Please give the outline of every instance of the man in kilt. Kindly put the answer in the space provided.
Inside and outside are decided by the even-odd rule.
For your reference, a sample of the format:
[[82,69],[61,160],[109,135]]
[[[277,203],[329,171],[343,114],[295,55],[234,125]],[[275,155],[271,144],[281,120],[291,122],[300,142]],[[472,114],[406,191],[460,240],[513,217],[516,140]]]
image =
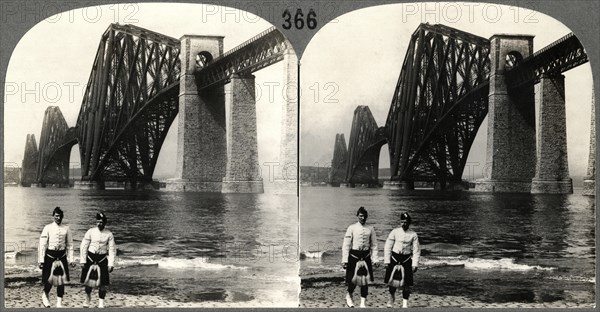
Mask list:
[[373,227],[365,225],[366,221],[368,217],[368,213],[364,207],[360,207],[357,212],[358,222],[349,226],[344,237],[342,249],[342,263],[343,267],[346,271],[346,279],[347,287],[346,302],[348,307],[354,307],[352,296],[357,284],[360,286],[361,300],[360,306],[365,308],[368,291],[368,282],[374,282],[372,265],[378,266],[378,253],[376,233]]
[[414,231],[409,229],[412,220],[409,213],[405,212],[400,215],[400,227],[392,230],[387,238],[384,249],[384,262],[387,266],[384,281],[389,287],[390,298],[387,304],[388,307],[393,307],[397,287],[402,287],[403,302],[402,307],[407,309],[410,292],[410,288],[413,284],[413,274],[418,270],[418,266],[420,255],[420,247],[418,237]]
[[105,228],[108,219],[104,213],[100,212],[96,214],[96,222],[97,226],[88,230],[84,236],[80,246],[80,262],[82,266],[81,282],[85,285],[86,300],[83,307],[90,307],[91,301],[91,293],[93,288],[98,288],[99,299],[98,304],[98,308],[104,308],[104,301],[106,294],[106,286],[109,285],[109,272],[113,272],[116,250],[115,240],[112,232]]
[[73,257],[73,241],[71,232],[69,226],[62,223],[64,214],[60,207],[56,207],[53,211],[53,222],[45,226],[42,231],[38,247],[38,260],[39,266],[42,271],[42,283],[44,287],[42,295],[42,302],[45,307],[50,307],[49,297],[49,293],[53,285],[57,287],[57,296],[56,307],[62,307],[62,299],[65,292],[64,282],[69,281],[69,270],[68,263],[74,266]]

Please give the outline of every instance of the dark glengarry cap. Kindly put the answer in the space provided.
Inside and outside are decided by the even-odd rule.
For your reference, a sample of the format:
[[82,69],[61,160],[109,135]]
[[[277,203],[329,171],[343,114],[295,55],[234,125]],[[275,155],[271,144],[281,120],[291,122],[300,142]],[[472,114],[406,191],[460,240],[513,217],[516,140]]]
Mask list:
[[368,217],[368,213],[366,209],[362,206],[357,210],[356,216],[357,216],[362,213],[365,217]]
[[406,220],[410,221],[411,219],[410,215],[407,212],[403,212],[400,217],[400,220]]
[[62,218],[64,215],[64,214],[62,210],[59,206],[58,206],[54,208],[52,215],[57,214],[59,214]]
[[96,219],[99,220],[101,220],[105,222],[107,221],[106,215],[102,212],[98,212],[96,215]]

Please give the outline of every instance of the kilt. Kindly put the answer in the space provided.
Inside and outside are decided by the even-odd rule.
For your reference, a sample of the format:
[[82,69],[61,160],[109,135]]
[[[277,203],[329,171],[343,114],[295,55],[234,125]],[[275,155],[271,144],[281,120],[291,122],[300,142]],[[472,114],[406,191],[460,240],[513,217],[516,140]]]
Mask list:
[[85,283],[85,280],[87,276],[88,271],[91,265],[96,264],[100,267],[100,282],[101,286],[105,286],[110,284],[108,266],[108,258],[106,254],[99,254],[88,252],[86,262],[82,270],[80,281],[81,283]]
[[354,276],[356,265],[359,260],[363,260],[366,262],[368,271],[370,276],[370,281],[372,282],[374,281],[370,250],[350,250],[347,262],[346,273],[346,277],[345,279],[347,284],[351,284]]
[[412,260],[412,255],[404,255],[392,252],[391,258],[386,270],[384,278],[384,283],[388,283],[391,277],[391,274],[395,266],[400,262],[404,269],[404,286],[412,286],[413,284]]
[[66,254],[66,250],[46,250],[42,270],[42,283],[44,284],[49,283],[50,274],[53,263],[56,259],[60,259],[63,265],[66,278],[66,281],[69,281],[69,269]]

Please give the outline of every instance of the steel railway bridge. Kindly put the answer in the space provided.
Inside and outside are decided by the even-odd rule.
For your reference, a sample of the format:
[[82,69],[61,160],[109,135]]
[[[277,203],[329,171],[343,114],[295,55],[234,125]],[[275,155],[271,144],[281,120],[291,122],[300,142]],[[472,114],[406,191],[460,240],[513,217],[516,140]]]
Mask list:
[[[412,35],[395,90],[385,125],[379,128],[367,106],[360,106],[355,109],[347,150],[342,134],[337,134],[332,163],[331,183],[349,186],[358,185],[378,185],[379,151],[384,144],[389,144],[391,179],[383,186],[395,189],[413,189],[415,182],[423,181],[435,184],[438,189],[461,188],[466,184],[461,180],[471,146],[485,117],[489,115],[487,157],[489,176],[475,187],[483,191],[500,192],[516,192],[568,193],[571,184],[567,167],[564,95],[564,77],[560,74],[589,60],[579,40],[571,33],[533,54],[533,36],[521,35],[495,35],[488,39],[442,25],[421,24]],[[542,83],[538,160],[536,162],[536,144],[534,83]]]
[[[186,35],[179,40],[137,26],[113,24],[102,35],[85,92],[76,125],[69,127],[58,107],[47,107],[38,148],[34,134],[28,134],[23,163],[23,184],[42,186],[53,184],[63,186],[68,184],[70,151],[78,143],[81,162],[82,178],[77,184],[81,188],[103,188],[106,181],[124,181],[129,189],[144,188],[151,184],[154,171],[162,145],[175,118],[179,113],[177,168],[177,177],[167,184],[173,191],[262,192],[262,179],[256,173],[258,168],[254,84],[252,73],[280,61],[285,61],[285,77],[292,80],[297,78],[297,60],[291,46],[281,33],[273,27],[255,36],[227,53],[223,53],[223,37]],[[286,146],[296,144],[295,124],[283,124],[281,161],[297,158]],[[230,83],[237,86],[240,79],[245,83],[233,91],[234,103],[225,102],[224,85]],[[292,97],[284,104],[284,115],[297,115],[297,100]],[[234,158],[240,149],[250,154],[239,167]],[[232,118],[225,120],[225,104],[232,107]]]

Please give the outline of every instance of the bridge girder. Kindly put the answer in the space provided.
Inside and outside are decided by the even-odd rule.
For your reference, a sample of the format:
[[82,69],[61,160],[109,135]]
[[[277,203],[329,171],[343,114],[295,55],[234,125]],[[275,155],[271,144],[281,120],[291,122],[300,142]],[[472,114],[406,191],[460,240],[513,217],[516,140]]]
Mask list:
[[238,74],[243,75],[252,73],[282,60],[286,51],[293,48],[291,45],[279,30],[274,27],[271,27],[208,63],[205,68],[199,68],[196,74],[196,80],[199,91],[217,84],[223,84],[227,83],[233,74]]
[[558,75],[570,69],[588,62],[588,57],[582,44],[573,33],[569,34],[561,38],[523,60],[514,60],[513,67],[505,72],[506,82],[509,89],[517,88],[527,84],[538,83],[543,75]]
[[489,40],[484,38],[442,25],[421,24],[413,34],[406,55],[395,91],[385,127],[386,136],[390,146],[390,159],[393,180],[408,181],[422,180],[443,182],[449,180],[460,181],[469,151],[478,129],[487,113],[488,99],[487,88],[490,70],[489,53]]
[[138,181],[151,181],[160,149],[170,126],[178,111],[179,74],[181,70],[179,56],[180,45],[179,40],[135,26],[112,24],[102,36],[77,122],[82,168],[82,179],[93,181],[129,181],[135,184]]

